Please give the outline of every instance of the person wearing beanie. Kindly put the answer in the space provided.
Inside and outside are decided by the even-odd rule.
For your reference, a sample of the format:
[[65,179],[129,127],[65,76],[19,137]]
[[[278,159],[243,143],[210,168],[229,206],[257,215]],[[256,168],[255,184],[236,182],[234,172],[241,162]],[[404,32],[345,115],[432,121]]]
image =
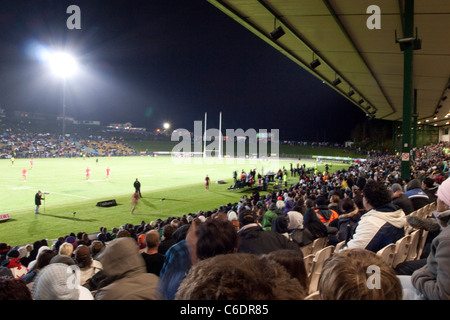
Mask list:
[[93,300],[93,296],[88,289],[80,285],[78,276],[75,271],[74,266],[70,266],[64,263],[51,263],[42,269],[38,276],[32,289],[32,295],[34,300]]
[[440,225],[442,230],[439,235],[434,238],[431,245],[431,249],[425,265],[421,268],[417,270],[410,276],[399,276],[403,287],[403,300],[423,299],[430,300],[450,300],[450,230],[449,226],[450,222],[450,179],[446,179],[439,187],[437,193],[437,209],[436,218]]
[[67,243],[73,244],[72,245],[74,249],[74,251],[77,247],[77,241],[75,236],[68,236],[65,240],[66,244]]
[[17,249],[13,248],[8,252],[6,257],[9,261],[5,266],[10,269],[11,272],[14,278],[20,278],[27,274],[28,270],[25,266],[21,264],[19,251]]

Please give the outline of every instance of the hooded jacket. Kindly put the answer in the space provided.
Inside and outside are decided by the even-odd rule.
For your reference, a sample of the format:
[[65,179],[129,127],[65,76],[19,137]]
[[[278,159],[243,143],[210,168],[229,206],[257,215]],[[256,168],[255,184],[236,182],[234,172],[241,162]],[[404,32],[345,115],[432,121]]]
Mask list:
[[357,226],[353,237],[343,249],[362,248],[375,252],[375,253],[389,244],[394,243],[405,235],[404,231],[404,227],[406,223],[406,217],[402,209],[400,209],[391,203],[389,203],[382,206],[370,210],[362,216]]
[[112,282],[108,285],[99,289],[95,295],[95,300],[153,300],[157,299],[157,289],[159,277],[151,273],[147,273],[144,260],[138,251],[137,243],[133,238],[125,237],[112,240],[101,254],[97,258],[102,264],[104,273]]
[[339,214],[334,210],[330,208],[327,206],[318,206],[314,211],[316,212],[319,218],[322,223],[328,223],[332,221],[337,218],[338,218]]

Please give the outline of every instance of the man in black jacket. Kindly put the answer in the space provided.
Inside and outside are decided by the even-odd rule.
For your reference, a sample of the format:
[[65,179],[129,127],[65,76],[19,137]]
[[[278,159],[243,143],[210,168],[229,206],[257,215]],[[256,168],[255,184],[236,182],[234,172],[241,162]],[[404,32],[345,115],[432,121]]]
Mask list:
[[434,185],[434,179],[427,177],[422,182],[422,188],[429,198],[429,202],[432,203],[436,202],[437,198],[437,195],[436,195],[438,187]]
[[140,192],[141,185],[139,181],[138,182],[138,178],[137,177],[133,185],[135,189],[135,192],[137,192],[140,198],[141,197],[142,199],[141,190]]
[[39,190],[35,195],[35,206],[36,204],[35,214],[39,214],[39,208],[41,204],[41,201],[46,199],[42,196],[42,192]]
[[401,185],[397,183],[394,183],[391,187],[392,192],[393,196],[393,204],[398,206],[399,207],[404,211],[405,215],[408,215],[414,211],[414,206],[411,200],[404,194],[403,189]]
[[280,234],[269,230],[263,230],[261,226],[257,222],[257,216],[252,210],[244,210],[239,213],[238,218],[240,224],[240,228],[238,232],[240,240],[237,252],[244,253],[261,254],[265,254],[273,251],[285,249],[290,249],[298,251],[302,256],[302,253],[297,244]]

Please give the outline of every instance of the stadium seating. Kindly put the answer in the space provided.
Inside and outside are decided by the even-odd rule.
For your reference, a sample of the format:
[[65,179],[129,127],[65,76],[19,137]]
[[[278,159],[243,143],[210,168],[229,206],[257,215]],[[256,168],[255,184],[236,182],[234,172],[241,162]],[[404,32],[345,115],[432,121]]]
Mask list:
[[411,244],[411,235],[405,235],[405,236],[398,240],[395,244],[395,253],[394,260],[392,264],[393,269],[394,268],[399,264],[405,261],[408,255],[410,246]]
[[315,255],[311,254],[308,255],[303,258],[305,266],[306,272],[308,277],[310,277],[312,270],[313,262]]
[[421,234],[423,230],[414,230],[410,235],[411,237],[409,250],[407,255],[405,261],[409,261],[418,259],[419,246],[421,237]]
[[323,267],[324,262],[329,258],[331,257],[334,252],[335,248],[335,246],[328,246],[318,251],[314,254],[314,257],[311,269],[310,280],[309,294],[313,293],[313,292],[317,291],[318,287],[318,284]]
[[324,248],[328,242],[328,237],[322,237],[314,240],[311,244],[301,247],[302,252],[304,256],[310,255],[311,254],[313,255],[318,251]]
[[345,245],[346,241],[344,241],[346,240],[342,241],[337,244],[336,245],[335,252],[337,252]]
[[417,255],[416,259],[420,259],[427,240],[428,235],[429,231],[425,230],[422,230],[420,239],[418,244]]
[[392,243],[379,250],[377,253],[378,257],[379,255],[387,265],[392,266],[394,261],[396,248],[396,245]]

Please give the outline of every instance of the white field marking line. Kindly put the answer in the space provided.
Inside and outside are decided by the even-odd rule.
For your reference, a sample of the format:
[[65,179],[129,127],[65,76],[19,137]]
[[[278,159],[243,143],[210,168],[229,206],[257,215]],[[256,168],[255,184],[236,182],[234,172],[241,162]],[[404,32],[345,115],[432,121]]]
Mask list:
[[[0,185],[1,187],[5,187],[12,190],[21,190],[28,189],[26,190],[33,189],[37,189],[35,188],[30,186],[14,187],[16,186],[6,185]],[[63,193],[54,192],[50,192],[50,194],[57,194],[67,196],[77,197],[87,199],[91,199],[93,198],[82,196],[69,194]],[[45,191],[47,192],[46,189]]]
[[29,208],[17,208],[19,209],[7,210],[0,210],[0,213],[10,213],[12,211],[18,211],[33,210]]
[[53,194],[61,195],[65,196],[69,196],[81,198],[87,199],[91,199],[93,198],[83,196],[68,194],[64,193],[52,192],[47,193],[50,195]]

